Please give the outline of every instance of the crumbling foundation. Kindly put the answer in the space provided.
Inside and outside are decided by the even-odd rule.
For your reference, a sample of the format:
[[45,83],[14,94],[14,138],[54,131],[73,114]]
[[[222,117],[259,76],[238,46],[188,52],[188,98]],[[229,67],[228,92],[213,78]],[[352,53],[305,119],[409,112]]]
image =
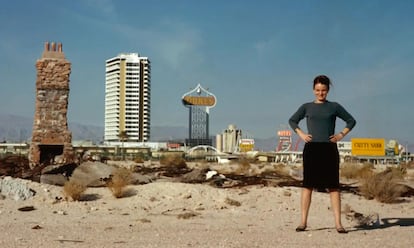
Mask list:
[[71,63],[65,59],[61,43],[53,43],[46,42],[42,56],[36,63],[37,74],[36,85],[36,98],[34,119],[32,135],[32,140],[29,152],[29,163],[31,168],[41,165],[57,164],[69,164],[74,162],[74,151],[72,145],[72,135],[68,128],[67,117],[69,90],[69,78],[71,71]]

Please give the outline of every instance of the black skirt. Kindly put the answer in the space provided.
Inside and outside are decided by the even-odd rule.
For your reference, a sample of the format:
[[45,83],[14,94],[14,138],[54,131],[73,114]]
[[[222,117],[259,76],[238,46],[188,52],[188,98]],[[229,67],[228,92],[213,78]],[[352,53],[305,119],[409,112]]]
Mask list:
[[305,144],[303,152],[303,187],[309,188],[326,189],[339,189],[339,154],[336,143],[320,142],[310,142]]

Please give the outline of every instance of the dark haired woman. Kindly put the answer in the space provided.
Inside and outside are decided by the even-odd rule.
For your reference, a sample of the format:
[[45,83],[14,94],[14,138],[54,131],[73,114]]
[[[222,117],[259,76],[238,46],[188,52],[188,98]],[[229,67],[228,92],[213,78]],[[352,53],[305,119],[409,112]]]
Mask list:
[[[316,99],[312,102],[305,103],[289,118],[289,124],[292,128],[305,143],[303,151],[303,185],[301,199],[301,222],[295,231],[305,231],[307,226],[307,221],[313,189],[327,189],[330,195],[331,203],[334,214],[335,222],[335,226],[338,233],[348,233],[343,227],[341,221],[341,203],[339,187],[339,155],[336,143],[341,140],[349,133],[356,123],[355,119],[338,103],[328,101],[327,98],[331,84],[330,79],[324,75],[320,75],[315,78],[313,84],[313,92]],[[335,133],[335,126],[337,117],[343,120],[346,124],[344,129],[338,133]],[[299,126],[299,122],[306,117],[307,131],[302,130]]]

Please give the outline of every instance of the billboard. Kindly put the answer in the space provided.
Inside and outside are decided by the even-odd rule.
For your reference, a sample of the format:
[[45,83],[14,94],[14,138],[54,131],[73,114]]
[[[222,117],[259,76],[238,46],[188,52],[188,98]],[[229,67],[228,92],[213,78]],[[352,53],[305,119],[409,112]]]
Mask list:
[[190,105],[203,106],[207,106],[211,107],[215,105],[216,101],[215,97],[213,96],[184,96],[182,100],[184,105]]
[[399,145],[397,141],[395,140],[389,140],[386,145],[385,152],[387,156],[392,156],[399,155]]
[[239,145],[240,151],[242,152],[246,152],[253,151],[254,147],[254,139],[241,139]]
[[281,130],[277,132],[277,135],[281,137],[290,137],[292,134],[293,133],[289,130]]
[[351,151],[352,155],[357,156],[385,156],[385,141],[384,139],[372,138],[352,138],[351,141],[352,145],[352,149]]

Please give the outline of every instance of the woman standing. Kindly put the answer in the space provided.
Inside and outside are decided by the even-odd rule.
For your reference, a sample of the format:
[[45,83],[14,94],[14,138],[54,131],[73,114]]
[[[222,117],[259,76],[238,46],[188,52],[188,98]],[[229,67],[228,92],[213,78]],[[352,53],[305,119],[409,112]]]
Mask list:
[[[341,221],[341,203],[339,187],[339,155],[336,142],[340,141],[349,133],[356,123],[355,119],[338,103],[328,101],[327,98],[331,84],[330,79],[324,75],[320,75],[315,78],[313,84],[313,92],[315,96],[315,101],[302,104],[289,120],[289,124],[292,128],[305,143],[303,151],[303,186],[301,198],[301,222],[295,231],[305,231],[307,226],[307,221],[313,189],[328,189],[335,220],[335,226],[338,233],[348,233],[343,227]],[[346,123],[345,129],[335,134],[335,126],[337,116]],[[303,131],[299,126],[299,122],[306,117],[307,132]]]

